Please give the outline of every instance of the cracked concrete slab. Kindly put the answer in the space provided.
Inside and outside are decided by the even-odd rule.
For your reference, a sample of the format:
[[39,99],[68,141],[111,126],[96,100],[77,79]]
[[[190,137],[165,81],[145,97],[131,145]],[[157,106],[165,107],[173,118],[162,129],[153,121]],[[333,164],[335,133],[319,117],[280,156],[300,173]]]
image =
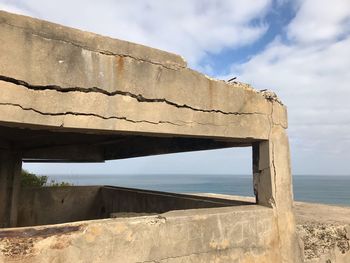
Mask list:
[[[133,131],[137,130],[147,132],[166,133],[184,135],[188,134],[200,136],[235,137],[267,138],[266,128],[269,124],[268,116],[262,113],[248,112],[229,113],[225,114],[214,110],[195,110],[182,106],[177,107],[161,101],[140,103],[139,99],[126,95],[118,94],[114,96],[108,96],[99,92],[81,92],[77,91],[65,92],[59,92],[50,89],[40,90],[29,89],[25,86],[1,80],[0,84],[2,88],[2,93],[0,98],[1,120],[21,124],[25,123],[35,125],[48,125],[60,128],[74,128],[117,131]],[[260,124],[252,127],[251,123]],[[159,125],[164,125],[163,131]]]
[[[28,158],[53,158],[65,160],[73,156],[65,156],[65,149],[81,152],[88,148],[91,153],[85,160],[114,159],[164,153],[238,146],[253,146],[254,188],[258,204],[269,208],[274,220],[274,250],[265,253],[281,253],[280,262],[299,262],[299,254],[295,242],[295,224],[292,209],[292,194],[288,138],[286,132],[288,126],[286,108],[273,92],[258,92],[247,84],[236,82],[230,83],[210,78],[187,67],[186,63],[180,56],[151,48],[82,31],[27,17],[0,11],[0,47],[0,134],[5,138],[0,145],[5,145],[4,154],[16,151]],[[243,259],[247,262],[270,262],[264,256],[254,257],[266,248],[253,246],[255,241],[250,240],[248,252],[239,248],[239,258],[230,258],[232,262],[240,260],[241,254],[248,254],[251,259]],[[70,134],[75,140],[85,142],[68,148],[61,133]],[[217,242],[211,244],[216,248],[226,247],[226,241]],[[221,253],[220,260],[226,258],[226,252],[214,250],[213,257]],[[101,138],[94,138],[95,146],[87,143],[92,134]],[[53,140],[57,140],[50,152],[49,146]],[[208,249],[203,249],[207,258],[211,255]],[[28,136],[27,141],[23,139],[23,128]],[[189,251],[186,255],[194,256],[193,251]],[[96,236],[90,235],[89,239],[94,240]],[[28,151],[27,145],[35,149]],[[197,256],[192,261],[201,260]],[[12,189],[9,181],[8,189]]]
[[[1,96],[2,113],[1,120],[8,123],[22,123],[27,119],[27,124],[40,125],[65,128],[75,128],[121,132],[133,131],[162,134],[208,136],[240,138],[267,139],[266,127],[270,124],[268,118],[274,103],[247,85],[239,83],[232,84],[211,79],[184,66],[176,55],[150,49],[145,53],[156,54],[154,59],[139,59],[129,53],[146,47],[141,48],[134,44],[129,46],[124,56],[113,56],[106,51],[95,52],[96,46],[114,42],[115,47],[121,47],[126,43],[95,35],[96,39],[90,42],[92,34],[19,16],[15,19],[9,14],[2,12],[0,27],[1,34],[7,36],[0,42],[0,79],[3,90],[8,93],[20,92],[22,100],[5,95]],[[178,70],[161,67],[160,64],[169,65],[169,56],[182,65]],[[275,120],[285,126],[285,107],[279,104],[277,108],[282,112]],[[56,36],[65,30],[67,42]],[[84,45],[71,45],[76,40],[86,40]],[[17,88],[27,88],[26,92]],[[90,106],[90,110],[81,110]],[[98,45],[96,38],[102,42]],[[53,119],[47,119],[49,114]],[[22,109],[22,114],[18,108]]]

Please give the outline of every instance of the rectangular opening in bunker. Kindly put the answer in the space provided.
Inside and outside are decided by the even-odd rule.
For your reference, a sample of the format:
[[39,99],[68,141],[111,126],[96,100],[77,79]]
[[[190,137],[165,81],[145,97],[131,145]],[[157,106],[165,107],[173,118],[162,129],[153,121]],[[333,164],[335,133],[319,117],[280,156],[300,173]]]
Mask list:
[[[18,197],[16,227],[44,225],[107,218],[120,218],[161,214],[173,210],[180,210],[225,207],[231,207],[255,204],[253,189],[251,151],[251,147],[244,145],[245,150],[239,153],[229,144],[217,144],[209,140],[172,139],[150,137],[152,138],[136,137],[128,138],[127,142],[140,144],[142,142],[153,143],[153,148],[157,148],[156,154],[160,154],[184,151],[190,151],[190,153],[170,155],[163,155],[148,157],[150,162],[155,162],[165,157],[168,161],[171,156],[175,158],[169,167],[186,162],[189,169],[177,174],[176,171],[167,175],[157,174],[158,178],[163,182],[163,187],[153,180],[152,184],[141,184],[136,180],[141,177],[146,178],[151,174],[141,174],[134,178],[136,183],[130,183],[134,179],[129,180],[129,184],[118,183],[118,176],[113,183],[106,183],[97,172],[93,185],[84,185],[84,180],[79,183],[72,182],[73,186],[45,186],[41,187],[33,186],[21,186]],[[23,160],[27,162],[56,162],[77,161],[73,159],[61,159],[60,147],[69,151],[68,158],[74,153],[78,156],[81,149],[83,151],[103,147],[104,157],[124,156],[125,152],[112,151],[109,149],[117,149],[123,139],[110,136],[103,138],[91,136],[84,139],[84,136],[65,133],[45,133],[28,130],[18,130],[14,129],[11,136],[21,136],[24,131],[28,134],[19,143],[20,147],[26,151]],[[199,145],[198,150],[221,148],[225,149],[209,151],[191,151]],[[164,185],[164,179],[166,175],[175,184]],[[58,173],[64,175],[65,169],[57,166]],[[128,154],[133,157],[138,155],[130,149]],[[95,157],[96,151],[87,157],[87,162],[91,162],[88,158]],[[78,146],[75,153],[70,148],[73,144]],[[147,156],[153,153],[144,146]],[[32,147],[33,141],[43,143]],[[242,158],[242,154],[249,155],[248,159]],[[101,167],[107,163],[101,163],[97,165]],[[188,187],[181,187],[181,182],[186,179],[182,184]],[[239,169],[243,165],[248,169]],[[32,138],[32,143],[26,140]],[[133,164],[128,159],[128,165]],[[120,163],[114,166],[118,169]],[[86,160],[77,160],[81,163]],[[241,195],[250,197],[242,198]],[[137,161],[138,157],[132,160]],[[63,143],[61,137],[64,137]]]

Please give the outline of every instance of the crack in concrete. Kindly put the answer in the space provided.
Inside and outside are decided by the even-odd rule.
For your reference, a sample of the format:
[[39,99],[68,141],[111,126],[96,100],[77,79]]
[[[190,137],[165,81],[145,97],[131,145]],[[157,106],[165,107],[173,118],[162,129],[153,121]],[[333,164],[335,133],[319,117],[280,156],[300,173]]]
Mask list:
[[142,261],[138,261],[135,263],[161,263],[163,261],[171,259],[176,259],[180,258],[189,257],[195,255],[200,255],[207,254],[215,252],[219,252],[228,250],[230,249],[223,249],[225,250],[221,250],[217,251],[215,250],[209,251],[197,252],[184,255],[176,256],[172,256],[159,259],[150,260]]
[[51,41],[57,41],[69,44],[82,49],[108,56],[112,56],[127,57],[132,59],[159,66],[163,67],[170,70],[178,70],[186,67],[176,63],[171,64],[174,66],[169,66],[165,65],[162,63],[149,60],[141,58],[126,54],[122,54],[113,52],[106,50],[97,49],[93,49],[87,46],[79,44],[78,43],[62,39],[56,38],[51,38],[47,37],[45,32],[36,31],[40,34],[35,33],[27,28],[16,25],[11,24],[4,21],[1,22],[1,23],[11,27],[14,27],[38,37]]
[[[271,115],[270,113],[271,117],[271,121],[273,125],[279,126],[283,128],[283,129],[287,129],[289,127],[282,125],[284,124],[275,122],[273,117],[274,115],[273,116],[274,108],[274,103],[276,103],[276,101],[271,101],[270,100],[272,109],[271,111]],[[283,107],[283,104],[279,104],[282,105]],[[279,103],[278,101],[277,103]]]
[[113,119],[123,120],[134,123],[146,123],[155,125],[162,124],[169,124],[177,126],[184,126],[179,124],[178,124],[168,121],[160,121],[156,122],[144,120],[136,120],[128,119],[127,117],[113,116],[106,117],[104,116],[92,113],[74,112],[70,111],[64,112],[55,113],[43,112],[33,108],[29,107],[23,107],[22,105],[14,103],[1,103],[0,101],[0,105],[9,106],[13,106],[21,108],[23,110],[28,111],[32,111],[39,114],[43,115],[54,116],[63,116],[67,115],[84,116],[91,116],[99,118],[106,120]]
[[[136,261],[136,263],[160,263],[164,261],[166,261],[170,259],[176,259],[193,256],[194,255],[200,255],[214,253],[219,253],[226,252],[232,250],[238,249],[242,249],[242,247],[238,246],[234,246],[232,247],[221,249],[211,250],[199,252],[196,252],[188,254],[176,256],[172,256],[159,259],[148,260],[144,261]],[[254,246],[249,247],[250,250],[255,249],[261,249],[262,247],[254,245]]]
[[32,90],[36,90],[40,91],[47,90],[52,90],[64,93],[68,92],[97,93],[103,94],[109,96],[113,96],[117,95],[126,96],[136,99],[139,102],[164,103],[172,106],[178,108],[183,108],[195,111],[209,113],[218,113],[226,115],[235,115],[239,116],[244,115],[266,115],[265,113],[257,112],[227,112],[217,109],[202,109],[198,108],[185,104],[179,104],[171,101],[164,98],[147,98],[140,94],[136,94],[126,91],[122,91],[118,90],[111,92],[105,90],[98,87],[83,88],[81,87],[67,87],[63,88],[57,85],[32,85],[24,81],[9,77],[0,75],[0,80],[18,85],[20,85]]
[[[222,127],[226,127],[229,125],[223,124],[223,125],[211,123],[207,123],[194,121],[189,121],[177,120],[175,121],[180,122],[190,126],[193,124],[194,124],[205,126],[209,126]],[[232,123],[227,123],[230,124]]]
[[[271,175],[271,179],[273,179],[274,188],[273,195],[270,200],[271,206],[272,204],[273,209],[276,219],[277,234],[280,251],[283,251],[281,241],[282,240],[281,235],[281,230],[280,225],[278,212],[277,212],[279,208],[278,208],[276,203],[277,193],[277,175],[275,163],[275,153],[273,139],[271,139],[273,131],[273,126],[279,124],[275,124],[273,119],[274,107],[274,101],[271,100],[271,112],[269,117],[270,121],[269,142],[269,147],[271,150],[269,149],[269,155],[271,152],[271,161],[272,169],[271,173],[274,172]],[[282,124],[280,126],[283,128]]]
[[286,129],[288,128],[280,123],[277,123],[273,122],[273,125],[279,126],[284,129]]
[[[271,112],[269,118],[270,122],[269,139],[269,148],[272,148],[271,149],[271,162],[273,170],[274,190],[274,196],[276,197],[277,192],[276,183],[276,169],[274,161],[275,156],[274,153],[274,147],[273,140],[271,140],[272,132],[273,127],[275,124],[273,120],[274,104],[273,100],[272,102],[271,100]],[[273,203],[275,203],[275,200],[273,200]],[[270,153],[270,149],[269,150],[269,155]]]
[[275,158],[274,149],[274,145],[273,140],[270,139],[272,132],[273,127],[274,125],[278,125],[285,129],[282,125],[278,124],[275,123],[273,119],[274,107],[274,103],[275,102],[271,101],[271,106],[270,123],[270,130],[269,139],[271,146],[271,161],[273,169],[274,175],[274,179],[275,193],[274,193],[276,198],[277,194],[277,190],[276,179],[276,169],[274,160]]
[[273,124],[274,126],[273,120],[273,116],[272,118],[273,114],[273,102],[269,102],[271,103],[271,111],[269,115],[269,133],[268,131],[269,137],[268,135],[269,139],[270,140],[272,132]]
[[275,156],[274,151],[274,145],[271,140],[271,147],[272,155],[271,160],[273,169],[274,177],[275,192],[275,196],[277,196],[277,192],[276,177],[276,169],[274,159]]

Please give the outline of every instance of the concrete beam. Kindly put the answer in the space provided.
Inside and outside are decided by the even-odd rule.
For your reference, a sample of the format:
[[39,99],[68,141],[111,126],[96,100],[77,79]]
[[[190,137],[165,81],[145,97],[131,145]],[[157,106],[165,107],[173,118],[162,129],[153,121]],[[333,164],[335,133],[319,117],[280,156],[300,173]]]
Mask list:
[[279,117],[279,109],[280,105],[276,102],[272,102],[271,126],[268,140],[259,142],[253,144],[253,172],[254,192],[256,196],[257,205],[258,204],[272,208],[274,212],[276,221],[278,228],[278,232],[280,243],[280,249],[282,257],[282,262],[288,262],[290,263],[301,262],[302,258],[299,245],[298,238],[296,232],[296,226],[293,211],[293,203],[292,180],[290,158],[290,153],[288,137],[284,127],[280,125],[277,120]]
[[27,17],[0,12],[0,33],[3,37],[0,43],[0,85],[2,92],[0,98],[0,120],[14,125],[40,127],[44,129],[73,129],[92,132],[96,134],[107,131],[112,132],[201,137],[267,139],[271,106],[265,94],[252,89],[249,85],[241,83],[229,83],[211,78],[187,68],[181,57],[158,50],[65,27]]
[[144,156],[165,154],[183,152],[217,149],[233,147],[242,147],[251,145],[249,141],[242,141],[241,143],[226,141],[217,141],[209,139],[177,138],[153,137],[135,136],[114,144],[105,145],[105,160],[120,159],[134,157]]
[[64,162],[70,161],[81,162],[104,162],[105,158],[104,157],[103,149],[92,145],[67,145],[63,146],[58,146],[38,148],[26,151],[23,152],[23,157],[24,161],[29,159],[33,160],[37,159],[38,160],[54,160]]
[[17,223],[17,216],[18,198],[20,187],[20,177],[22,164],[21,155],[17,152],[13,152],[9,150],[0,150],[0,227],[15,227]]
[[75,162],[102,162],[106,160],[127,158],[152,155],[191,151],[205,150],[232,147],[239,147],[250,146],[254,140],[248,139],[241,139],[237,140],[229,139],[221,139],[181,137],[169,137],[131,135],[101,134],[98,135],[85,133],[36,130],[25,128],[4,127],[0,125],[0,139],[1,137],[0,148],[8,149],[13,147],[22,152],[22,157],[24,162],[36,160],[62,162],[66,161]]

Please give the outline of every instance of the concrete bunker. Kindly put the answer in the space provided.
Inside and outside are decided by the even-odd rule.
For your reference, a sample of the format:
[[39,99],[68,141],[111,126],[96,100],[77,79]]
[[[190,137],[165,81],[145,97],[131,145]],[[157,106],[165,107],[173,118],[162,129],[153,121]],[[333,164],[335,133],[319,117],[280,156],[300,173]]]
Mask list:
[[[13,213],[18,218],[9,218],[6,226],[17,227],[43,225],[116,217],[132,217],[159,214],[175,210],[222,207],[255,204],[247,201],[223,199],[219,198],[172,193],[112,186],[83,186],[57,187],[22,187],[18,189],[17,211]],[[8,141],[16,144],[16,152],[21,154],[23,162],[87,162],[91,161],[98,162],[108,158],[107,156],[115,155],[115,151],[110,149],[119,148],[119,158],[127,158],[152,153],[159,154],[177,151],[187,151],[195,149],[207,149],[227,147],[238,143],[222,142],[209,139],[189,138],[171,138],[151,136],[131,135],[106,135],[102,136],[90,135],[68,132],[56,132],[24,128],[20,129],[11,127],[0,127],[0,134]],[[97,152],[104,155],[103,159],[95,157]],[[85,149],[90,147],[93,148],[92,155]],[[69,146],[69,155],[65,152]],[[147,148],[144,153],[139,150]],[[124,149],[121,142],[125,143]],[[75,146],[76,152],[72,150]]]
[[[256,91],[248,85],[237,82],[230,83],[212,79],[188,68],[185,61],[180,56],[136,44],[88,33],[39,20],[0,11],[0,32],[3,37],[0,43],[0,223],[0,261],[50,262],[58,258],[64,262],[84,262],[97,256],[101,262],[178,262],[182,260],[189,262],[255,262],[300,262],[292,207],[292,195],[286,108],[273,93]],[[256,204],[245,205],[239,200],[233,201],[228,198],[197,197],[108,187],[80,189],[89,193],[93,205],[96,199],[106,206],[97,208],[96,220],[71,223],[55,226],[12,228],[18,225],[61,223],[68,220],[41,221],[44,217],[29,216],[27,200],[34,200],[33,195],[40,197],[36,205],[44,202],[45,193],[35,190],[20,193],[19,178],[22,161],[69,161],[92,162],[148,155],[243,146],[253,146],[253,181]],[[150,204],[156,204],[155,210],[162,215],[98,220],[116,212],[126,212],[116,208],[115,195],[127,197],[129,207],[142,212],[153,211]],[[60,194],[51,192],[51,197]],[[76,195],[72,200],[79,200]]]

